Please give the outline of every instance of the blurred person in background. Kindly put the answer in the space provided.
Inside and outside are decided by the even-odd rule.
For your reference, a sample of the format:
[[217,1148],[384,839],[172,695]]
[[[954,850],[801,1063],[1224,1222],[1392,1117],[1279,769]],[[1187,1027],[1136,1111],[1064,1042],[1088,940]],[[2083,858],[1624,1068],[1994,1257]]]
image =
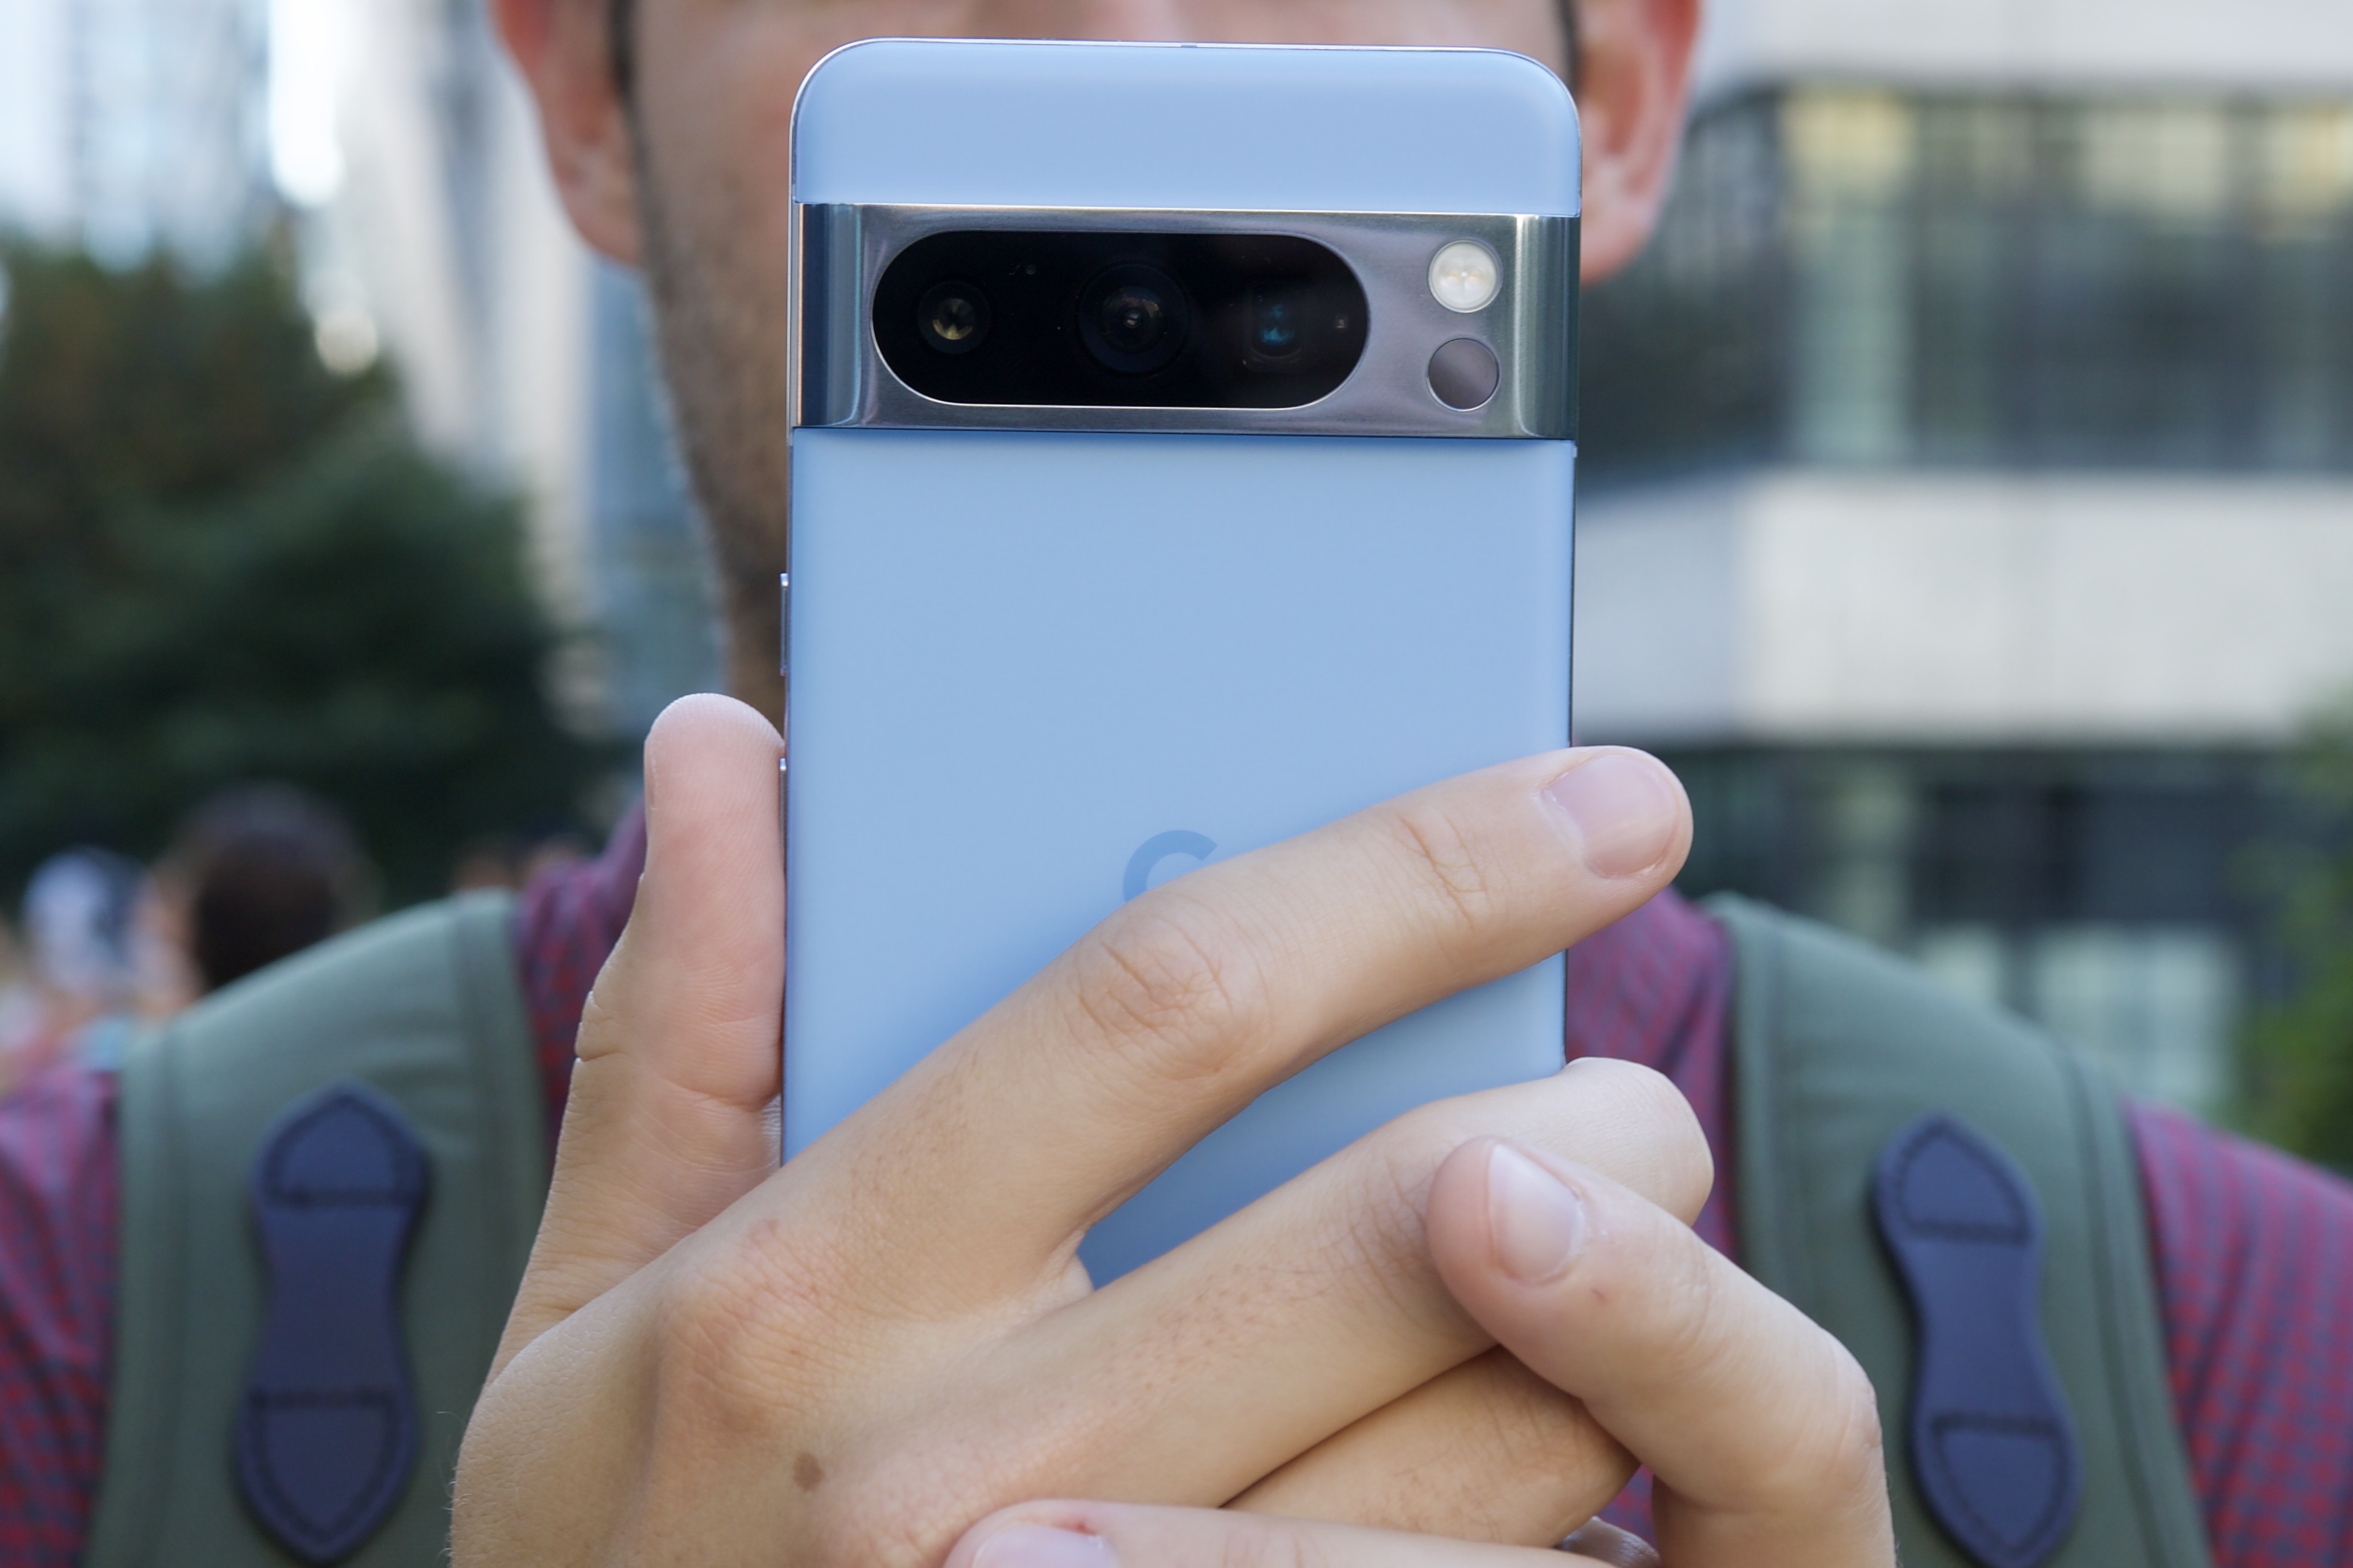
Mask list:
[[569,832],[543,837],[517,834],[482,837],[463,847],[449,878],[450,892],[523,889],[543,875],[590,859],[590,848]]
[[142,939],[142,915],[151,889],[146,872],[133,861],[102,849],[84,847],[62,851],[41,865],[28,882],[22,907],[34,1005],[0,1071],[0,1088],[13,1085],[69,1057],[102,1070],[119,1066],[127,1035],[137,1024],[153,961]]
[[[220,1435],[256,1410],[333,1394],[189,1370],[196,1330],[270,1353],[248,1281],[214,1299],[185,1267],[180,1325],[161,1321],[164,1194],[202,1188],[208,1235],[238,1235],[243,1171],[308,1117],[396,1120],[331,1080],[396,1034],[407,1054],[367,1072],[441,1154],[403,1309],[427,1410],[466,1407],[459,1365],[493,1368],[456,1473],[459,1563],[669,1559],[1060,1566],[1326,1560],[1430,1565],[1556,1540],[1608,1500],[1640,1456],[1656,1468],[1614,1517],[1657,1520],[1670,1564],[1891,1563],[1878,1410],[1904,1411],[1910,1324],[1862,1212],[1871,1172],[1827,1138],[1784,1152],[1832,1195],[1806,1215],[1831,1238],[1806,1260],[1878,1300],[1879,1405],[1844,1352],[1727,1260],[1782,1277],[1807,1194],[1767,1179],[1756,1150],[1789,1131],[1736,1066],[1759,1062],[1732,923],[1662,892],[1688,844],[1689,815],[1672,781],[1632,752],[1582,753],[1474,776],[1141,900],[1113,948],[1192,897],[1244,922],[1254,864],[1324,919],[1222,956],[1290,974],[1310,1034],[1462,983],[1491,960],[1570,942],[1568,1071],[1552,1120],[1445,1131],[1445,1149],[1385,1144],[1389,1205],[1335,1177],[1332,1233],[1155,1299],[1138,1281],[1091,1296],[1059,1245],[1031,1257],[1017,1235],[1040,1210],[1103,1213],[1122,1189],[1080,1147],[1118,1117],[1061,1109],[1106,1079],[1141,1128],[1110,1164],[1145,1170],[1186,1141],[1155,1121],[1203,1057],[1228,1068],[1244,1048],[1181,1000],[1156,1024],[1061,1062],[1058,1020],[1102,1018],[1101,966],[1063,963],[937,1056],[923,1079],[778,1173],[772,1142],[784,902],[776,815],[776,574],[784,540],[788,109],[800,77],[831,47],[878,32],[1491,45],[1534,54],[1577,82],[1587,161],[1584,263],[1588,280],[1624,266],[1648,236],[1671,173],[1697,20],[1694,0],[1273,3],[866,5],[705,0],[499,0],[497,19],[535,95],[560,191],[591,245],[649,273],[673,401],[721,569],[733,696],[679,704],[648,742],[648,799],[596,861],[543,877],[513,905],[466,900],[359,933],[283,984],[257,984],[125,1074],[125,1121],[174,1127],[199,1153],[124,1182],[121,1249],[145,1271],[107,1333],[112,1214],[33,1201],[23,1177],[0,1178],[13,1228],[56,1237],[58,1290],[0,1289],[0,1303],[71,1352],[0,1373],[39,1382],[0,1470],[0,1534],[72,1561],[93,1521],[107,1562],[155,1562],[206,1521],[231,1563],[325,1558],[266,1459],[223,1463]],[[2061,1356],[2087,1447],[2068,1447],[2064,1415],[1971,1428],[2024,1485],[2084,1489],[2082,1529],[1992,1556],[1929,1521],[1903,1484],[1907,1563],[2323,1565],[2353,1555],[2351,1194],[2339,1184],[2168,1113],[2082,1100],[2126,1173],[2086,1222],[2074,1188],[2043,1191],[2069,1228],[2046,1307],[2084,1328]],[[1923,1080],[1980,1079],[1980,1102],[2052,1100],[2043,1047],[1880,960],[1792,935],[1825,983],[1805,1000]],[[1242,1429],[1246,1391],[1334,1353],[1377,1388],[1399,1375],[1377,1351],[1451,1334],[1456,1358],[1351,1426],[1273,1439]],[[1469,939],[1430,931],[1429,868],[1388,858],[1413,825],[1444,820],[1479,882],[1527,894]],[[484,1173],[532,1142],[504,1090],[466,1089],[449,1040],[484,1074],[520,1062],[565,1133],[546,1215]],[[431,1557],[455,1441],[437,1427],[405,1492],[343,1491],[344,1513]],[[164,1068],[180,1058],[251,1077],[230,1118],[165,1110]],[[527,1031],[465,1021],[487,930]],[[109,1105],[96,1093],[55,1118],[89,1169],[114,1169]],[[100,1491],[110,1411],[183,1411],[170,1454],[122,1438]],[[1047,1352],[1041,1338],[1085,1308],[1123,1360]],[[1585,800],[1573,835],[1515,816],[1571,779]],[[1037,1498],[1146,1495],[1241,1510],[1140,1510]],[[1269,1460],[1224,1489],[1188,1468],[1229,1449]],[[494,1362],[480,1327],[518,1276],[524,1292]],[[1419,1539],[1271,1523],[1263,1514],[1419,1532]],[[1346,1333],[1319,1315],[1370,1291],[1377,1303]],[[1671,1113],[1629,1061],[1665,1076],[1690,1103]],[[1375,914],[1392,944],[1330,912],[1345,904]],[[438,1258],[490,1258],[456,1287]]]
[[26,977],[0,1005],[0,1092],[64,1058],[103,1072],[120,1068],[132,1034],[174,1016],[190,1003],[351,925],[360,908],[365,870],[349,829],[330,805],[291,786],[264,784],[223,790],[191,813],[154,873],[111,851],[82,847],[55,855],[36,871],[24,896],[24,925],[29,940]]
[[158,889],[172,911],[200,994],[218,989],[353,924],[362,908],[366,869],[348,826],[332,807],[309,793],[280,784],[234,786],[213,796],[191,814],[157,873]]

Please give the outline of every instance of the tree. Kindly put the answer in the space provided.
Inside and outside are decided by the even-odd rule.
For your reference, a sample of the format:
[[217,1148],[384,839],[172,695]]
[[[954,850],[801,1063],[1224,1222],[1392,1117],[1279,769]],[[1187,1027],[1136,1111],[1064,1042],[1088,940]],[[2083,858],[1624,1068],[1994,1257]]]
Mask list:
[[556,721],[541,680],[556,640],[524,577],[520,511],[424,454],[402,425],[388,374],[338,378],[319,362],[308,321],[281,274],[258,258],[211,281],[188,279],[164,259],[116,273],[81,258],[15,247],[0,253],[8,288],[0,330],[0,889],[14,889],[46,853],[76,841],[152,854],[184,811],[219,785],[265,776],[311,787],[346,809],[396,903],[438,891],[459,846],[484,832],[571,825],[598,754]]
[[2307,1158],[2353,1173],[2353,705],[2319,725],[2300,763],[2302,791],[2320,819],[2295,847],[2274,858],[2283,899],[2282,937],[2296,973],[2296,987],[2285,1003],[2259,1014],[2250,1034],[2252,1065],[2251,1130]]

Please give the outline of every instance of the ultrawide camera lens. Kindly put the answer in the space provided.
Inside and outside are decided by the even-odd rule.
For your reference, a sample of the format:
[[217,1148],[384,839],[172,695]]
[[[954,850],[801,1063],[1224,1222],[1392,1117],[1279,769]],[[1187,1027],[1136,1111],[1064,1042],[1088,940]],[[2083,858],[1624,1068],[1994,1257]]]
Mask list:
[[987,335],[991,318],[987,297],[972,286],[957,281],[948,281],[936,284],[923,295],[917,308],[918,331],[925,344],[935,352],[951,356],[965,354],[979,347]]
[[1165,367],[1185,347],[1189,316],[1182,289],[1168,275],[1144,264],[1129,264],[1110,268],[1092,281],[1081,296],[1079,313],[1080,336],[1092,357],[1107,368],[1124,374],[1146,374]]

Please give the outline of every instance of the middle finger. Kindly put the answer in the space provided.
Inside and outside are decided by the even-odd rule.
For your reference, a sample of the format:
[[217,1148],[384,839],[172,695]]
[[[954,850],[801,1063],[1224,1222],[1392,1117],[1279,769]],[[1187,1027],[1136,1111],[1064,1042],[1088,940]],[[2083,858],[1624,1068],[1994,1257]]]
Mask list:
[[1081,1234],[1269,1087],[1345,1043],[1455,992],[1522,970],[1630,912],[1664,887],[1689,845],[1689,809],[1671,772],[1641,752],[1604,749],[1529,758],[1431,785],[1301,837],[1198,871],[1134,900],[812,1148],[834,1147],[796,1186],[798,1212],[852,1215],[874,1258],[902,1260],[902,1271],[885,1282],[899,1310],[955,1312],[1024,1292],[1065,1269]]
[[1577,1400],[1546,1383],[1508,1351],[1487,1351],[1356,1422],[1256,1484],[1227,1505],[1237,1510],[1470,1541],[1542,1546],[1557,1542],[1604,1507],[1635,1471],[1636,1461]]
[[[1510,1136],[1605,1169],[1675,1213],[1695,1213],[1710,1181],[1705,1143],[1686,1105],[1666,1079],[1631,1064],[1591,1060],[1541,1081],[1440,1102],[1402,1118],[1152,1264],[1020,1328],[960,1379],[956,1413],[933,1412],[937,1444],[997,1456],[997,1490],[1008,1500],[1045,1489],[1146,1501],[1223,1502],[1315,1445],[1486,1350],[1493,1340],[1455,1301],[1427,1252],[1422,1209],[1436,1173],[1454,1148],[1482,1134]],[[1550,1477],[1551,1508],[1574,1525],[1577,1504],[1615,1491],[1622,1459],[1613,1446],[1595,1446],[1593,1467]],[[922,1468],[937,1463],[937,1452],[883,1453],[896,1437],[883,1435],[867,1463]]]

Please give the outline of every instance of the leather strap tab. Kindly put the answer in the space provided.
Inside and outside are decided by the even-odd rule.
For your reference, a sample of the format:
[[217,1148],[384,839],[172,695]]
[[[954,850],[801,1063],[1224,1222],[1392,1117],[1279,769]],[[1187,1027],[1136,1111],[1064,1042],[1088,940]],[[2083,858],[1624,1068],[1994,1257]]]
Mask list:
[[281,1116],[261,1144],[250,1184],[252,1209],[268,1263],[270,1294],[261,1342],[238,1410],[235,1444],[237,1479],[245,1502],[275,1540],[305,1563],[326,1565],[363,1544],[401,1498],[418,1454],[417,1414],[399,1327],[398,1286],[404,1256],[428,1193],[427,1152],[397,1105],[355,1079],[344,1079],[299,1101]]
[[1916,1483],[1936,1519],[1983,1568],[2038,1568],[2058,1550],[2075,1520],[2082,1500],[2082,1465],[2075,1433],[2043,1340],[2039,1310],[2044,1230],[2041,1209],[2027,1176],[2000,1149],[1954,1116],[1931,1112],[1904,1126],[1885,1145],[1876,1164],[1873,1201],[1879,1230],[1898,1266],[1919,1330],[1910,1413],[1910,1459]]

